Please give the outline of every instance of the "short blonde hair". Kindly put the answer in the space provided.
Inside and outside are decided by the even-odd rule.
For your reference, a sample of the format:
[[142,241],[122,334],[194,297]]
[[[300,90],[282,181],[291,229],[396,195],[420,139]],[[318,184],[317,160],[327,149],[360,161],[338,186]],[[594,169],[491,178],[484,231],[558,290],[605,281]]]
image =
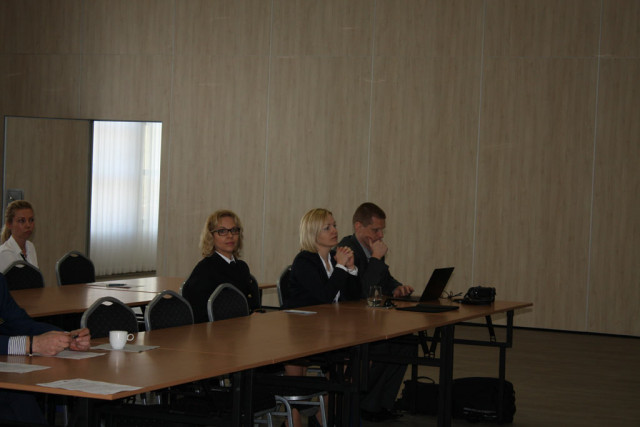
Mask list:
[[15,200],[8,205],[5,211],[4,220],[4,225],[3,225],[0,237],[0,243],[4,243],[10,238],[11,234],[11,230],[7,226],[7,224],[12,224],[16,213],[18,210],[27,209],[33,211],[32,205],[28,201],[22,200]]
[[311,252],[317,253],[317,246],[316,248],[317,237],[323,226],[326,219],[329,215],[334,215],[329,210],[321,208],[317,208],[309,211],[302,218],[300,224],[300,241],[301,249]]
[[205,257],[211,256],[215,251],[214,246],[213,230],[216,228],[220,220],[225,217],[229,217],[233,219],[236,226],[240,228],[240,233],[238,237],[238,242],[233,254],[235,258],[239,258],[243,243],[243,228],[239,218],[233,211],[227,210],[218,210],[211,214],[207,219],[201,234],[200,245],[202,256]]

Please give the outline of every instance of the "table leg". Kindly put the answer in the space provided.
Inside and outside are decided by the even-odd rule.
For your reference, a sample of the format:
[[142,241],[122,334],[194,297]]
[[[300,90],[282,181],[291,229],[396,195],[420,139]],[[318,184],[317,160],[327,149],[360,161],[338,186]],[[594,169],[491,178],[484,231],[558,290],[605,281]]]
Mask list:
[[251,427],[253,424],[253,410],[252,406],[253,386],[253,370],[247,370],[234,373],[233,376],[233,404],[232,425],[240,427],[240,426]]
[[438,411],[438,418],[437,425],[440,427],[448,427],[451,425],[452,411],[453,361],[453,351],[454,347],[453,343],[454,331],[454,324],[441,327],[440,365],[439,380]]

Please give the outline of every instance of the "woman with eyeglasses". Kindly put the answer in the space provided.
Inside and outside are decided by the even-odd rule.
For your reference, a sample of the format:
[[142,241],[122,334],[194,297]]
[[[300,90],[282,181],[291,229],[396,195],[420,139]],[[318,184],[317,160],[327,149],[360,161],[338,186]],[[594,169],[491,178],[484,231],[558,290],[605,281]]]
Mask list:
[[38,268],[38,262],[35,247],[32,242],[28,240],[35,230],[35,223],[34,212],[31,204],[24,200],[15,200],[8,205],[5,211],[4,225],[1,233],[0,240],[0,273],[3,273],[13,262],[24,260]]
[[241,291],[246,296],[251,312],[260,309],[261,303],[258,285],[252,277],[248,265],[243,261],[238,259],[242,248],[242,227],[239,217],[233,212],[229,210],[218,210],[209,216],[206,221],[201,236],[200,246],[202,251],[203,258],[195,267],[183,287],[183,295],[191,304],[194,314],[195,323],[208,322],[207,303],[208,299],[219,284],[226,283],[231,283]]

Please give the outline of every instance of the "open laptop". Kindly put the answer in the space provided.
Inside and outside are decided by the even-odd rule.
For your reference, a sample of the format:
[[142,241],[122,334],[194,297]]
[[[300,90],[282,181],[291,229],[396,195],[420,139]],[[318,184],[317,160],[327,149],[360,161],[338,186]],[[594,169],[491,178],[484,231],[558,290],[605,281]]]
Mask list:
[[434,270],[421,296],[418,298],[411,296],[396,298],[392,298],[392,300],[418,302],[416,305],[405,307],[397,307],[397,310],[433,313],[448,311],[458,309],[459,305],[440,305],[438,300],[443,292],[455,267],[448,267],[446,268],[438,268]]
[[392,300],[401,301],[423,302],[432,301],[434,302],[438,300],[444,290],[455,267],[448,267],[446,268],[436,268],[433,272],[421,296],[410,295],[405,297],[392,298]]

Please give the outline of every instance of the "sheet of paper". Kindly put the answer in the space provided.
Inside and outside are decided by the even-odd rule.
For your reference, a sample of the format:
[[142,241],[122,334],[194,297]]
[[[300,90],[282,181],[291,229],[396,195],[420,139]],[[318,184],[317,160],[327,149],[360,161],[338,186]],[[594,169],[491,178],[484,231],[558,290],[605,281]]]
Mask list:
[[74,359],[84,359],[98,356],[102,356],[106,353],[90,352],[86,352],[66,350],[61,351],[63,352],[58,353],[55,357],[59,358]]
[[140,352],[154,349],[160,346],[140,345],[126,344],[124,348],[120,350],[113,349],[109,343],[105,343],[100,345],[91,347],[91,349],[98,349],[114,351],[136,352]]
[[24,373],[41,370],[50,368],[47,366],[37,365],[18,363],[14,363],[0,362],[0,372],[15,373]]
[[140,389],[140,387],[88,380],[79,378],[75,379],[60,380],[48,383],[41,383],[36,385],[45,387],[56,388],[71,390],[81,391],[94,394],[99,394],[104,395],[117,393],[123,391],[131,391]]
[[284,310],[284,312],[292,314],[306,315],[310,315],[315,314],[318,312],[312,311],[299,310],[293,309],[289,309],[291,310]]
[[143,286],[144,285],[139,285],[119,283],[115,282],[107,282],[103,283],[97,283],[87,284],[88,287],[101,288],[121,289],[142,288]]

